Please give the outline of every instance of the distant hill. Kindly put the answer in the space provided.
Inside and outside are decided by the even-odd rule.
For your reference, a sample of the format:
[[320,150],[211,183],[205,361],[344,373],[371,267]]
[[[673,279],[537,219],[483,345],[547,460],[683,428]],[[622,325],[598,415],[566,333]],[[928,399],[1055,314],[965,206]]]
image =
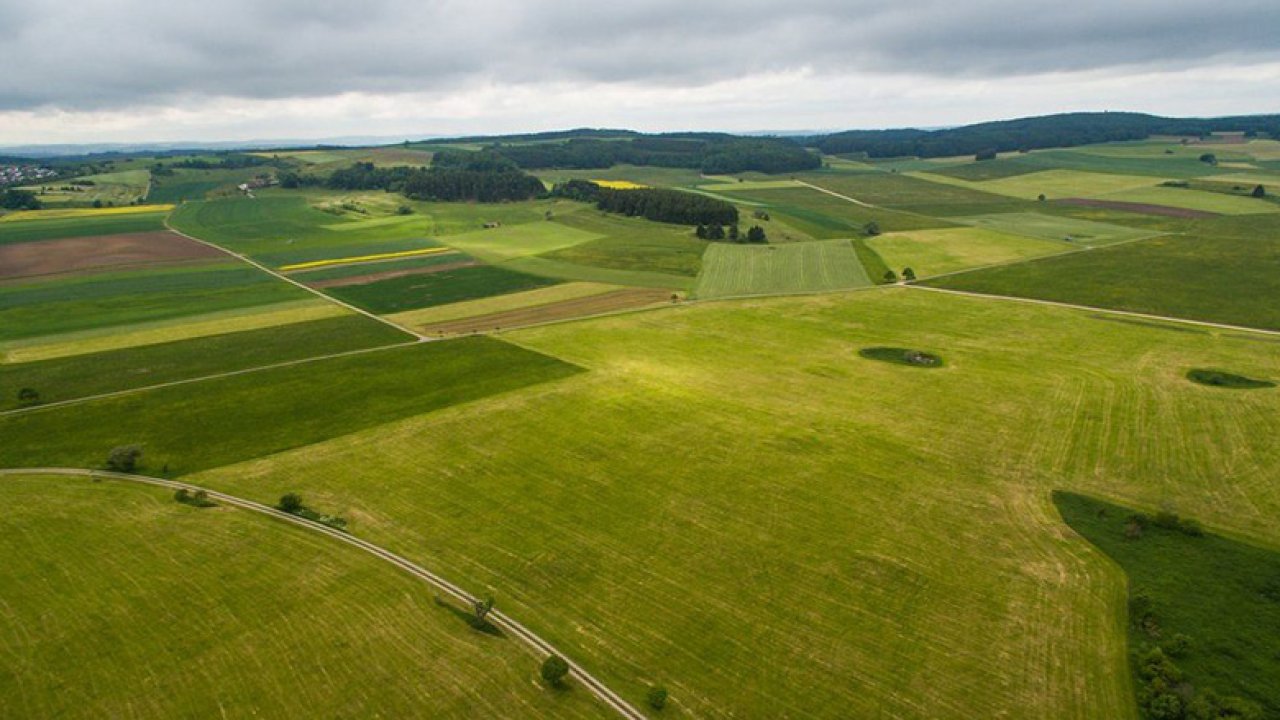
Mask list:
[[1215,132],[1240,132],[1280,137],[1280,115],[1262,115],[1213,118],[1169,118],[1137,113],[1102,112],[1098,113],[1072,113],[998,121],[930,131],[916,129],[860,130],[813,136],[800,141],[827,154],[863,153],[869,157],[939,157],[1075,146],[1105,142],[1141,140],[1156,135],[1202,136]]

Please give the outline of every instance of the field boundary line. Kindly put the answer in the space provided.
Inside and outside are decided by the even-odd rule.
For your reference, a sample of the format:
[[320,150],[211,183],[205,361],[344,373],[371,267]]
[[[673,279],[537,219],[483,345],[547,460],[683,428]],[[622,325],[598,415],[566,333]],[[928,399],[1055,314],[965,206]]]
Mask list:
[[0,417],[15,415],[68,406],[108,398],[156,390],[170,387],[231,377],[304,364],[319,361],[408,347],[420,342],[415,340],[367,348],[363,348],[292,360],[271,364],[164,382],[151,385],[108,392],[0,411]]
[[[479,600],[461,587],[405,558],[375,544],[352,535],[257,502],[188,483],[149,476],[76,468],[0,468],[0,476],[49,475],[113,479],[171,489],[202,490],[212,499],[317,532],[356,547],[401,569],[469,607]],[[564,658],[570,669],[570,674],[598,699],[628,720],[646,720],[644,715],[596,678],[545,640],[499,610],[493,609],[486,617],[520,639],[540,656],[557,655]]]
[[1280,331],[1199,320],[1121,310],[1117,309],[1008,295],[1000,295],[934,287],[913,283],[899,283],[898,286],[933,292],[978,298],[1000,300],[1087,311],[1112,315],[1195,326],[1216,329],[1275,336],[1280,336]]
[[797,182],[804,186],[863,207],[875,209],[888,209],[839,193],[802,180],[797,180]]
[[248,264],[278,279],[304,290],[325,300],[414,336],[420,342],[432,341],[431,339],[386,318],[346,302],[308,286],[260,263],[243,254],[236,252],[212,242],[207,241],[183,232],[173,227],[167,215],[163,223],[167,230],[187,239],[216,249],[230,256]]

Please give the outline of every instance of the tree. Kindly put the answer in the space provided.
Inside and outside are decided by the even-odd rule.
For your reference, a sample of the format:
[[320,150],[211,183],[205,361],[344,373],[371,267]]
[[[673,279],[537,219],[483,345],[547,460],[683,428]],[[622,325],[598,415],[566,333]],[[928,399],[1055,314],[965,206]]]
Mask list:
[[739,242],[740,238],[740,232],[739,227],[735,224],[729,226],[728,231],[728,239],[732,242]]
[[17,398],[20,404],[26,406],[37,404],[40,400],[40,396],[38,391],[29,387],[24,387],[18,391]]
[[1217,159],[1215,154],[1211,153],[1205,153],[1199,156],[1199,161],[1209,164],[1213,165],[1217,165]]
[[655,710],[662,710],[666,705],[669,695],[666,689],[660,686],[656,686],[649,689],[646,699],[650,707]]
[[752,227],[747,231],[746,238],[748,243],[767,243],[767,237],[764,229],[757,225]]
[[698,224],[695,230],[695,234],[697,238],[702,239],[707,239],[708,230],[706,226],[702,224]]
[[174,501],[185,504],[190,502],[191,499],[190,492],[187,488],[179,488],[174,494]]
[[1039,202],[1044,202],[1048,199],[1044,193],[1040,193],[1037,198]]
[[282,496],[277,504],[277,508],[282,511],[292,514],[298,513],[305,507],[302,500],[301,496],[295,493],[289,493]]
[[564,684],[564,678],[569,674],[569,667],[566,661],[558,655],[550,655],[543,663],[540,671],[542,679],[549,685],[554,688],[561,688]]
[[0,208],[12,210],[33,210],[40,209],[42,205],[36,194],[30,191],[11,188],[0,194]]
[[1266,197],[1266,191],[1263,185],[1260,184],[1255,187],[1251,193],[1252,197],[1260,199]]
[[714,224],[707,227],[706,239],[715,241],[724,240],[725,238],[725,232],[723,226],[716,224]]
[[873,220],[864,225],[863,230],[864,234],[868,236],[877,236],[881,233],[881,229],[877,221]]
[[886,270],[883,276],[884,281],[888,283],[894,283],[898,282],[898,278],[896,273],[891,270]]
[[114,447],[110,452],[107,459],[107,469],[116,472],[130,473],[134,472],[143,453],[140,447],[136,445]]
[[492,596],[488,596],[483,600],[477,600],[473,601],[473,609],[477,624],[482,625],[486,623],[486,617],[492,609],[494,604],[494,600]]
[[916,279],[916,275],[911,267],[905,267],[902,272],[902,277],[904,281],[913,281]]

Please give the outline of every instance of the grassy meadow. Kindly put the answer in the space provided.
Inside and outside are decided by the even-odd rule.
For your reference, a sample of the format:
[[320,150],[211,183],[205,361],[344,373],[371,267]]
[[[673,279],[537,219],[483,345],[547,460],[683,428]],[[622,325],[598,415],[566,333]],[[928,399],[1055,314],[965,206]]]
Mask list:
[[694,291],[696,296],[704,299],[739,296],[817,292],[865,287],[873,285],[850,242],[846,240],[831,240],[773,246],[769,245],[758,246],[719,243],[711,245],[707,251],[704,267]]
[[[506,338],[589,369],[588,373],[196,476],[203,483],[252,497],[272,498],[292,488],[362,522],[358,532],[503,599],[506,607],[638,701],[649,683],[662,682],[673,692],[672,715],[725,716],[806,715],[1135,717],[1123,626],[1124,580],[1121,571],[1060,525],[1049,493],[1065,487],[1147,506],[1169,502],[1209,524],[1280,544],[1272,519],[1280,507],[1275,475],[1280,397],[1273,390],[1236,394],[1192,384],[1182,376],[1189,367],[1221,367],[1253,377],[1280,376],[1273,346],[1258,339],[1109,321],[1082,312],[894,289],[873,292],[707,304],[508,333]],[[859,358],[859,349],[884,346],[919,348],[943,357],[945,367],[926,370]]]
[[0,498],[10,509],[0,521],[0,582],[7,590],[0,621],[0,702],[11,717],[130,718],[297,716],[321,718],[422,716],[463,718],[516,712],[521,717],[606,717],[584,692],[549,693],[537,686],[537,659],[513,639],[476,632],[434,601],[430,587],[360,550],[280,522],[232,508],[197,509],[174,502],[169,491],[77,478],[30,476],[0,478]]

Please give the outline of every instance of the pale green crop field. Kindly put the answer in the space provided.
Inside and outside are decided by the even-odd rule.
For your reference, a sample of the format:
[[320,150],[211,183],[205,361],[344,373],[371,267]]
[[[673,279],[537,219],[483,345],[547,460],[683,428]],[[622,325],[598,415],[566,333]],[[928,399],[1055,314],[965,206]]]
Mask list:
[[488,262],[497,262],[544,253],[584,243],[604,236],[599,234],[576,229],[554,221],[536,221],[446,236],[442,242]]
[[953,218],[955,222],[991,230],[1047,240],[1063,241],[1085,245],[1103,245],[1155,236],[1162,233],[1146,229],[1067,217],[1028,212],[1024,213],[1004,213]]
[[1259,199],[1183,188],[1165,187],[1152,187],[1107,194],[1099,197],[1108,200],[1155,204],[1230,215],[1280,212],[1280,205]]
[[1158,184],[1159,178],[1102,173],[1063,169],[1054,169],[977,182],[930,173],[910,173],[911,177],[1034,201],[1042,193],[1049,199],[1080,197],[1096,197],[1100,195],[1137,188],[1149,187]]
[[717,243],[710,244],[703,257],[703,267],[694,289],[695,295],[700,298],[814,292],[863,287],[872,285],[849,240],[829,240],[773,245],[748,245]]
[[908,266],[921,278],[929,276],[1060,253],[1072,249],[1061,242],[1047,241],[975,227],[896,232],[868,238],[864,241],[897,273]]
[[[504,337],[587,368],[587,373],[200,475],[201,482],[262,499],[294,489],[335,511],[360,518],[360,533],[468,585],[493,591],[505,608],[580,659],[624,695],[637,701],[654,681],[672,689],[670,716],[736,716],[1133,718],[1135,711],[1125,656],[1124,583],[1120,570],[1060,523],[1049,492],[1062,487],[1148,508],[1166,504],[1233,534],[1279,546],[1280,392],[1231,393],[1195,385],[1182,378],[1188,367],[1223,367],[1253,377],[1280,377],[1280,358],[1265,339],[1121,321],[1084,312],[899,288],[868,292],[703,304],[509,333]],[[946,366],[927,370],[865,360],[857,352],[870,345],[920,348],[943,356]]]
[[0,498],[8,509],[0,521],[0,585],[5,588],[0,616],[0,703],[8,717],[106,718],[243,717],[465,717],[508,715],[523,717],[607,717],[585,692],[551,693],[536,685],[538,660],[514,639],[477,633],[446,608],[437,606],[430,587],[371,555],[306,530],[230,507],[197,509],[174,502],[167,491],[81,477],[0,477]]

